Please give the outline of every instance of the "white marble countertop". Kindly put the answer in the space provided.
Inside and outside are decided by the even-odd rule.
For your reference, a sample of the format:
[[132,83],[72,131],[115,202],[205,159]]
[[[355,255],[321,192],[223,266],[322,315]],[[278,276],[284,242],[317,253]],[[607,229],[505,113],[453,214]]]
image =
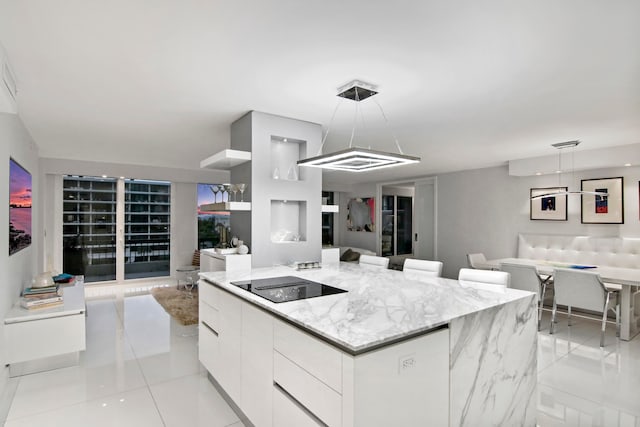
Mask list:
[[[448,324],[451,320],[492,307],[529,297],[532,293],[498,286],[476,285],[443,278],[424,278],[399,271],[367,267],[351,263],[341,263],[317,269],[299,271],[285,266],[254,269],[250,271],[200,273],[202,278],[272,313],[276,316],[298,326],[352,354],[356,354],[422,334]],[[347,290],[349,292],[282,303],[274,303],[230,284],[234,281],[273,277],[278,276],[297,276]]]

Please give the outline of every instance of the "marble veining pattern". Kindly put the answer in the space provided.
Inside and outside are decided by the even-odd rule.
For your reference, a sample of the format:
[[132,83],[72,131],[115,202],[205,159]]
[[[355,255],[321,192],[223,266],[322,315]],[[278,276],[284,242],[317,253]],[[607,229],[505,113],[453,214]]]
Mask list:
[[[200,273],[203,278],[294,323],[355,354],[376,346],[447,324],[452,320],[485,309],[529,297],[529,293],[517,290],[498,287],[487,289],[449,279],[428,277],[386,269],[368,268],[349,263],[341,263],[336,266],[324,267],[320,269],[297,271],[285,266],[255,269],[250,272],[224,272]],[[276,304],[231,285],[230,281],[253,279],[288,275],[298,276],[347,290],[347,293]],[[211,286],[203,282],[202,286]]]
[[536,426],[537,348],[537,297],[533,295],[513,303],[494,307],[455,319],[450,322],[450,425],[461,426]]

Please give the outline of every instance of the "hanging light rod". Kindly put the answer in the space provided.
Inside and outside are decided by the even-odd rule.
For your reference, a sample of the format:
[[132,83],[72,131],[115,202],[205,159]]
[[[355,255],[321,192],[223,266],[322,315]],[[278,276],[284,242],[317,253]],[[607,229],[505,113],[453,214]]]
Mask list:
[[[603,196],[608,196],[608,192],[604,191],[585,191],[581,190],[577,191],[571,191],[565,190],[563,191],[555,191],[543,194],[536,195],[531,197],[531,200],[541,199],[549,197],[573,195],[591,195],[605,197]],[[574,148],[580,144],[580,140],[572,140],[570,141],[562,142],[551,144],[551,145],[559,150],[558,155],[558,167],[557,171],[559,178],[558,188],[567,188],[560,185],[562,171],[561,164],[561,150],[567,148]],[[573,181],[574,170],[573,161],[573,149],[572,151],[572,167],[571,171],[572,181]]]
[[[396,136],[392,133],[398,153],[378,151],[367,148],[353,146],[356,120],[354,120],[348,148],[333,153],[321,154],[339,105],[335,109],[317,155],[297,162],[297,165],[321,168],[330,170],[354,172],[362,172],[403,165],[411,164],[420,162],[420,158],[403,154]],[[378,93],[375,86],[358,80],[354,80],[339,88],[337,96],[344,99],[348,99],[356,102],[356,112],[355,117],[357,117],[360,102],[373,96]],[[387,126],[389,126],[387,118],[380,104],[374,100],[381,112]]]

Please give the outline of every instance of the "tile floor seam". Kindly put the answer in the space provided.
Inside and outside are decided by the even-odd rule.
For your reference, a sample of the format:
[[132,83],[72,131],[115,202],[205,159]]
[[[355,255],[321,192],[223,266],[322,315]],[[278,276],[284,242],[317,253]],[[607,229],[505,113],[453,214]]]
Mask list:
[[67,404],[60,405],[52,409],[46,409],[48,410],[30,412],[29,414],[23,415],[16,417],[7,417],[5,423],[9,421],[14,421],[25,418],[37,415],[40,415],[59,410],[64,408],[68,408],[102,399],[113,397],[121,394],[139,390],[143,389],[147,386],[139,386],[123,391],[112,393],[107,394],[89,399],[86,399]]
[[156,402],[156,397],[153,392],[153,391],[149,385],[147,385],[149,392],[155,408],[157,412],[164,427],[167,427],[167,424],[160,409],[157,400]]

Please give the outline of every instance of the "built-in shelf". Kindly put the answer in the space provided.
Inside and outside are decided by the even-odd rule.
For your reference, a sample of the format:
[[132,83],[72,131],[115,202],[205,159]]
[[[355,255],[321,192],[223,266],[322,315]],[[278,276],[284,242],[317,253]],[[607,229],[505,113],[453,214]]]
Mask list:
[[251,160],[251,152],[229,149],[225,149],[201,161],[200,168],[219,169],[228,169]]
[[200,211],[206,212],[219,211],[251,211],[251,202],[216,202],[218,203],[204,204],[200,206]]
[[326,213],[338,213],[339,211],[339,205],[322,205],[321,208],[321,212]]

